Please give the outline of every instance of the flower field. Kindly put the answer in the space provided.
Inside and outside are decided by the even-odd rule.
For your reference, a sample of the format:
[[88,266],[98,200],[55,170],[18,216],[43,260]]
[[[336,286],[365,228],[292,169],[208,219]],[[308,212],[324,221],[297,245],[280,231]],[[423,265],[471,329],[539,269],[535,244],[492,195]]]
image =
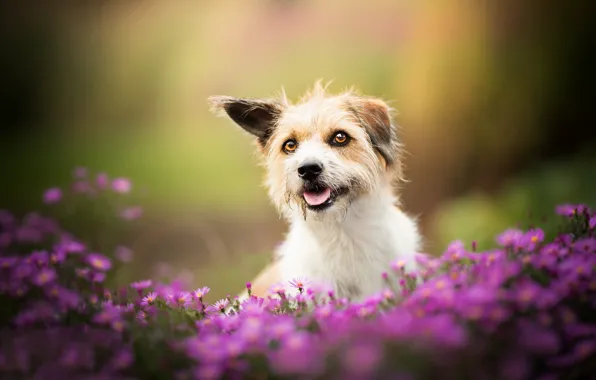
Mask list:
[[[548,236],[537,226],[526,230],[510,228],[495,238],[495,248],[482,253],[460,241],[451,243],[440,257],[418,256],[422,269],[418,274],[405,274],[402,263],[394,262],[385,272],[386,290],[357,304],[337,297],[330,291],[301,278],[290,281],[294,291],[287,295],[281,288],[273,289],[267,299],[253,297],[242,303],[231,296],[211,304],[204,300],[210,288],[187,289],[175,278],[168,281],[142,280],[114,289],[109,286],[114,269],[130,264],[132,252],[117,240],[118,231],[127,228],[143,215],[130,180],[76,170],[71,185],[44,191],[44,213],[31,212],[19,219],[8,210],[0,211],[0,378],[17,379],[281,379],[285,378],[360,379],[589,379],[596,373],[596,212],[583,205],[561,205],[554,210],[562,225],[559,235]],[[100,217],[85,218],[88,212]],[[97,233],[111,230],[97,239]]]

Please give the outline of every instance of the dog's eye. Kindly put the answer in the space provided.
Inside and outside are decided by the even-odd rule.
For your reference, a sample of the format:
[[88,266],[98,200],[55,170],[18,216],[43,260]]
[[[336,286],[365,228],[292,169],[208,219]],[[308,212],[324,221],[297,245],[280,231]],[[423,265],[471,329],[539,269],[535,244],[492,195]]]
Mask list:
[[297,148],[297,144],[295,140],[287,140],[283,145],[282,150],[287,153],[291,153],[295,151]]
[[333,137],[331,140],[331,145],[338,146],[343,146],[347,144],[349,142],[350,138],[345,132],[337,132]]

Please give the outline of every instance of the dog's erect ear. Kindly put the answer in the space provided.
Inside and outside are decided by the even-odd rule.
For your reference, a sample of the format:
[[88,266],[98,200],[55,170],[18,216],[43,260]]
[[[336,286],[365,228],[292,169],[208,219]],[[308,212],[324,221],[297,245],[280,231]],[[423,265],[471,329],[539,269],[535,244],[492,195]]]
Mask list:
[[391,119],[391,109],[385,102],[379,99],[350,96],[346,101],[346,105],[349,112],[354,116],[356,121],[365,129],[373,145],[389,165],[393,164],[397,160],[399,145],[397,133],[397,128],[393,123]]
[[223,111],[236,123],[248,132],[257,137],[259,143],[264,146],[273,132],[277,120],[283,112],[283,105],[275,100],[249,99],[243,99],[226,96],[213,96],[208,99],[214,111]]

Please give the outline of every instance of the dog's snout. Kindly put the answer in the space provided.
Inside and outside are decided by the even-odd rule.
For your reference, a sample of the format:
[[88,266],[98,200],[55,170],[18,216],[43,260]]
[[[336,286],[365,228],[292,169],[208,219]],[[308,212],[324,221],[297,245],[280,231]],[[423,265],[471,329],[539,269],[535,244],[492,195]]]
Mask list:
[[305,161],[298,169],[298,173],[300,177],[304,180],[313,180],[317,178],[321,174],[323,170],[323,164],[317,161]]

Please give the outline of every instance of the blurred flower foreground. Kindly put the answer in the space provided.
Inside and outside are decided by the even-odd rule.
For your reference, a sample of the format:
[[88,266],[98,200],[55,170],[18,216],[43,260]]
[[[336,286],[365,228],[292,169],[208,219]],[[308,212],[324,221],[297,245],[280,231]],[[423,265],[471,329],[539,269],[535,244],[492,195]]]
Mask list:
[[[564,226],[558,236],[546,237],[540,228],[507,230],[496,239],[497,248],[484,252],[476,252],[474,243],[468,250],[461,241],[450,244],[440,258],[419,257],[423,268],[417,277],[403,273],[403,263],[395,262],[384,275],[388,287],[360,304],[337,298],[331,291],[310,285],[307,279],[293,279],[293,295],[274,288],[267,299],[253,297],[241,304],[233,296],[210,304],[205,300],[210,288],[186,289],[183,282],[174,278],[167,281],[143,280],[118,289],[111,289],[113,270],[130,264],[132,252],[107,233],[101,240],[76,234],[75,230],[100,232],[124,229],[142,215],[142,208],[130,201],[134,188],[126,178],[109,179],[105,174],[91,176],[83,169],[76,169],[74,183],[66,189],[53,188],[46,191],[43,198],[51,218],[32,212],[19,221],[8,211],[0,212],[0,346],[0,373],[2,378],[67,379],[220,379],[316,378],[327,379],[585,379],[596,373],[596,260],[595,213],[583,205],[563,205],[555,209]],[[68,228],[64,227],[76,213],[84,213]],[[83,227],[81,220],[94,222]]]

